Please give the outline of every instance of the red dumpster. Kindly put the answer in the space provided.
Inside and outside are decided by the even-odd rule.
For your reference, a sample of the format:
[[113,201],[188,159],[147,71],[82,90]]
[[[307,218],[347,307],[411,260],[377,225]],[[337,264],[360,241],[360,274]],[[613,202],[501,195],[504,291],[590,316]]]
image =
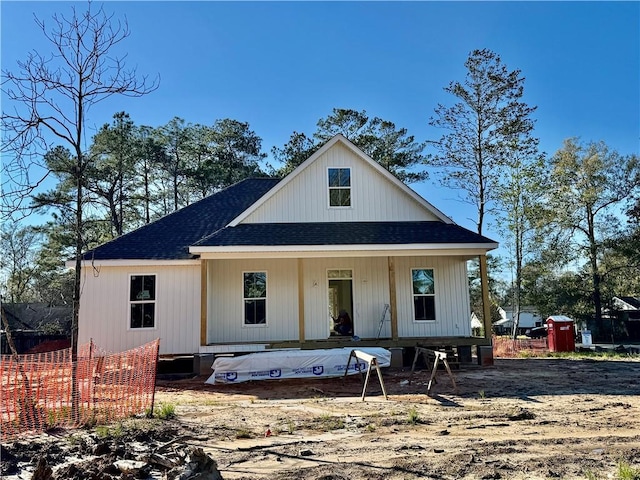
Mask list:
[[550,352],[573,352],[575,349],[574,321],[568,317],[560,315],[548,317],[546,321],[547,325],[548,345]]

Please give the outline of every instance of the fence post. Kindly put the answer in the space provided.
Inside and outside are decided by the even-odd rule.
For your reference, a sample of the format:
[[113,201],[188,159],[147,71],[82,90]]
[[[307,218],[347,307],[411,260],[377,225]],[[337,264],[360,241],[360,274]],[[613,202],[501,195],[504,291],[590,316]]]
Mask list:
[[155,369],[156,369],[154,377],[154,382],[151,401],[151,405],[150,412],[148,416],[151,418],[153,417],[154,409],[155,395],[156,385],[158,372],[159,346],[159,339],[156,344]]
[[87,400],[88,404],[87,406],[91,413],[92,424],[95,423],[96,415],[96,380],[94,372],[93,361],[93,353],[94,347],[93,340],[91,337],[89,347],[89,356],[87,376],[87,385],[88,391]]

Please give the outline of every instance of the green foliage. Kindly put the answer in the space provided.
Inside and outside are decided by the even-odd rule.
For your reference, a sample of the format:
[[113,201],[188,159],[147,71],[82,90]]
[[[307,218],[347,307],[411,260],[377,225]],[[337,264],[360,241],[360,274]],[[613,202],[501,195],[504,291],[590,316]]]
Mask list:
[[216,168],[212,177],[215,188],[220,189],[231,185],[245,178],[255,176],[263,176],[259,164],[266,156],[261,150],[261,139],[249,127],[248,123],[226,118],[228,119],[217,120],[210,129],[212,154],[211,162]]
[[[617,465],[615,476],[615,480],[640,480],[640,469],[632,467],[629,463],[623,460],[620,460]],[[598,480],[599,478],[592,470],[587,470],[585,473],[586,480]]]
[[266,156],[261,150],[261,138],[251,130],[248,123],[230,119],[216,120],[212,126],[186,124],[184,119],[176,117],[167,124],[156,129],[154,133],[162,153],[159,157],[157,164],[160,174],[161,183],[171,187],[160,193],[166,205],[171,205],[173,210],[202,198],[248,177],[264,175],[259,164]]
[[341,134],[355,143],[364,133],[369,118],[365,111],[358,111],[350,109],[334,108],[331,114],[325,118],[318,120],[316,133],[314,133],[314,137],[322,143],[326,142],[337,134]]
[[47,410],[47,427],[53,427],[57,426],[59,422],[64,422],[70,418],[71,408],[66,406],[64,406],[57,409],[53,408]]
[[430,119],[430,125],[447,131],[439,140],[432,142],[437,151],[430,159],[431,166],[438,167],[441,183],[459,192],[463,201],[475,206],[477,213],[477,232],[482,234],[485,221],[485,215],[492,212],[499,194],[504,171],[515,151],[528,156],[538,143],[530,137],[534,124],[531,116],[537,107],[530,107],[522,101],[524,82],[520,70],[509,71],[495,52],[484,49],[472,51],[465,64],[467,72],[464,82],[454,81],[443,89],[458,99],[452,106],[438,105],[435,110],[435,116]]
[[598,480],[598,479],[597,475],[590,470],[589,469],[585,472],[585,476],[586,480]]
[[247,429],[243,428],[236,431],[236,439],[248,439],[253,438],[255,437],[254,433]]
[[272,151],[275,159],[284,165],[279,169],[271,169],[274,176],[282,176],[290,172],[304,161],[326,142],[338,134],[342,134],[373,159],[406,184],[425,180],[428,176],[427,172],[421,168],[425,161],[424,150],[427,144],[418,142],[409,134],[406,128],[399,128],[392,122],[376,117],[370,118],[366,111],[358,111],[350,109],[334,108],[331,114],[317,121],[317,129],[311,138],[302,133],[294,132],[287,143],[281,148],[274,147]]
[[[523,103],[524,79],[519,70],[509,71],[495,52],[485,49],[472,51],[465,64],[467,71],[464,81],[452,81],[444,90],[457,98],[452,106],[438,105],[429,125],[446,131],[440,139],[433,142],[435,153],[428,159],[432,166],[437,167],[440,183],[458,191],[462,201],[474,205],[477,213],[477,232],[482,235],[487,215],[493,214],[504,230],[510,250],[510,258],[506,265],[511,269],[514,282],[509,301],[516,306],[521,305],[522,269],[527,255],[537,247],[536,233],[537,211],[536,201],[544,189],[544,158],[538,151],[539,140],[533,136],[534,121],[531,117],[536,108]],[[479,287],[472,296],[472,310],[478,315],[483,310]],[[503,303],[493,295],[492,302]]]
[[114,114],[112,123],[104,125],[93,138],[88,153],[79,160],[69,149],[58,146],[48,151],[43,158],[56,183],[53,189],[33,196],[33,208],[52,217],[50,221],[34,230],[42,246],[29,266],[33,271],[21,268],[14,277],[17,286],[25,275],[29,277],[29,300],[39,300],[54,304],[72,304],[74,277],[64,267],[60,259],[74,258],[77,246],[77,212],[76,199],[78,160],[83,164],[83,182],[82,249],[88,250],[141,226],[184,205],[200,199],[247,177],[264,175],[258,163],[266,156],[261,151],[261,140],[245,123],[229,119],[217,120],[212,126],[194,125],[176,117],[163,126],[157,128],[136,125],[126,112]]
[[274,176],[279,177],[283,177],[287,175],[311,156],[320,148],[320,144],[315,143],[313,139],[306,136],[305,134],[294,131],[291,135],[289,141],[281,148],[273,146],[272,150],[272,154],[275,160],[282,165],[278,170],[270,165],[270,173]]
[[541,356],[552,358],[557,358],[573,360],[617,360],[640,357],[638,354],[632,354],[607,350],[601,351],[592,351],[570,352],[546,352]]
[[601,261],[603,288],[603,297],[609,299],[616,296],[640,292],[640,277],[637,273],[640,269],[640,195],[635,200],[631,198],[631,204],[626,210],[627,224],[618,231],[609,235],[603,244],[604,250]]
[[542,261],[528,263],[523,270],[523,278],[524,302],[529,305],[534,305],[543,319],[553,314],[561,314],[577,320],[589,318],[591,311],[590,292],[588,275],[584,272],[578,272],[566,271],[558,273],[555,268],[551,268]]
[[617,470],[617,480],[640,480],[640,469],[632,467],[628,462],[622,460],[618,463]]
[[72,446],[79,445],[83,440],[81,436],[77,434],[71,434],[66,437],[67,442]]
[[329,414],[322,414],[317,420],[319,429],[323,431],[327,431],[338,430],[344,428],[344,421],[342,418],[333,416]]
[[536,356],[536,353],[531,350],[522,350],[518,352],[518,357],[521,358],[531,358]]
[[105,124],[94,137],[91,149],[91,160],[87,165],[86,176],[87,180],[85,188],[93,194],[91,199],[97,206],[104,205],[113,236],[119,236],[124,233],[125,219],[131,220],[138,215],[131,200],[131,196],[135,194],[137,153],[139,153],[137,132],[133,122],[127,113],[120,112],[113,115],[113,125]]
[[95,432],[99,439],[117,438],[116,439],[121,437],[125,434],[125,430],[122,423],[119,423],[114,426],[104,425],[100,425],[95,427]]
[[31,301],[34,297],[34,285],[36,274],[35,258],[41,237],[37,230],[30,226],[22,227],[16,222],[5,222],[0,228],[0,277],[4,281],[0,282],[0,293],[5,301],[13,303]]
[[513,334],[516,334],[520,319],[520,308],[523,304],[523,270],[526,260],[537,254],[541,244],[538,239],[540,211],[539,200],[545,192],[546,186],[544,157],[537,152],[538,140],[526,135],[514,144],[511,157],[504,166],[502,180],[498,188],[497,203],[500,207],[496,216],[505,234],[505,245],[509,252],[509,258],[506,262],[513,280],[508,302],[515,310]]
[[563,147],[556,152],[550,161],[549,187],[543,201],[545,206],[540,221],[547,226],[541,238],[545,239],[545,253],[541,255],[541,264],[550,270],[549,265],[561,266],[580,264],[582,278],[577,284],[581,296],[586,299],[588,316],[594,316],[600,328],[603,305],[606,301],[608,276],[615,277],[604,269],[610,265],[615,273],[618,269],[612,257],[603,261],[607,253],[607,245],[615,244],[620,232],[620,218],[616,213],[627,200],[635,198],[640,192],[640,164],[637,155],[623,156],[612,150],[605,144],[592,142],[584,143],[574,138],[565,140]]
[[523,350],[517,353],[519,358],[553,358],[579,361],[582,360],[589,360],[598,361],[634,359],[640,358],[640,354],[632,353],[628,353],[624,351],[619,351],[603,349],[604,350],[587,350],[568,352],[556,352],[527,350]]
[[291,419],[287,420],[287,433],[291,435],[292,434],[294,433],[295,429],[295,421],[294,423]]
[[163,420],[168,420],[173,418],[176,416],[175,411],[175,405],[171,403],[160,403],[156,411],[156,416]]
[[413,407],[409,410],[408,415],[408,423],[415,425],[419,423],[420,423],[420,417],[418,412],[416,408],[414,407]]
[[[502,319],[499,309],[505,302],[505,296],[506,286],[503,281],[499,279],[499,275],[501,268],[501,258],[488,254],[487,258],[488,282],[491,320],[492,324]],[[484,324],[484,314],[478,258],[468,261],[468,277],[470,292],[471,311],[475,313],[480,321]]]
[[[19,223],[7,222],[2,225],[0,241],[0,270],[1,274],[0,291],[5,302],[41,302],[51,306],[71,304],[73,296],[73,273],[64,268],[60,259],[73,255],[68,245],[63,248],[59,242],[58,233],[61,227],[51,223],[46,227],[21,226]],[[64,325],[48,324],[48,334],[62,333],[68,330]],[[65,239],[72,243],[73,239],[65,235]]]

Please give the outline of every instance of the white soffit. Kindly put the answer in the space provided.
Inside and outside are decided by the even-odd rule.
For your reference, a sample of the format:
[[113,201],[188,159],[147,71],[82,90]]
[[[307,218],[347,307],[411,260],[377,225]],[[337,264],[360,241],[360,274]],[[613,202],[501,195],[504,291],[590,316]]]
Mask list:
[[343,257],[356,256],[360,257],[389,256],[469,256],[485,255],[489,250],[497,248],[498,244],[494,243],[486,244],[462,244],[454,246],[446,243],[442,244],[381,245],[328,245],[310,246],[306,245],[270,246],[215,246],[190,247],[190,253],[199,255],[204,259],[227,258],[248,258],[252,257],[295,258]]

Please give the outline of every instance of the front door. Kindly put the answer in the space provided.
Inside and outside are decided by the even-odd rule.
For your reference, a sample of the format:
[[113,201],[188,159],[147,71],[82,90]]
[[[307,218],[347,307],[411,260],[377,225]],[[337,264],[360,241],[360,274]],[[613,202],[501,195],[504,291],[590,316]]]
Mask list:
[[328,283],[328,292],[329,330],[329,336],[354,336],[353,313],[353,299],[352,270],[348,269],[332,269],[327,271]]

